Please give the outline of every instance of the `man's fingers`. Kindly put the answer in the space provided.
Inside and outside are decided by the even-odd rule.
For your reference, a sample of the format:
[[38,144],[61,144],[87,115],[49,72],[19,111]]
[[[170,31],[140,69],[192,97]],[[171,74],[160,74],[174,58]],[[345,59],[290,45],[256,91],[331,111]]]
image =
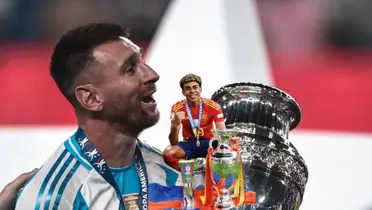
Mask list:
[[231,141],[235,142],[239,142],[240,140],[240,138],[238,137],[231,137]]
[[232,137],[230,139],[230,144],[233,148],[240,149],[240,138],[236,136]]
[[24,173],[20,175],[15,179],[7,185],[5,186],[4,191],[9,191],[11,193],[18,193],[18,192],[31,177],[36,173],[38,169],[36,168],[30,172]]

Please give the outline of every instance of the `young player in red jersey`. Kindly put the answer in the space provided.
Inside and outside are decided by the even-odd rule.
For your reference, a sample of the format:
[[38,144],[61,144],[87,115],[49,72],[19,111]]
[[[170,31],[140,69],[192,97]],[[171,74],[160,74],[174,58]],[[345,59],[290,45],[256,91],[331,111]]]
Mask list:
[[[164,152],[164,160],[171,166],[176,169],[178,169],[178,159],[191,159],[199,157],[206,157],[209,145],[209,141],[213,138],[212,130],[214,127],[213,123],[217,129],[225,129],[224,119],[221,107],[217,103],[210,99],[201,97],[202,88],[201,87],[202,82],[200,77],[194,74],[189,74],[180,79],[180,84],[182,92],[186,99],[178,102],[173,105],[171,111],[171,130],[169,136],[169,140],[171,145],[166,148]],[[183,141],[179,141],[179,133],[182,126],[182,131]]]

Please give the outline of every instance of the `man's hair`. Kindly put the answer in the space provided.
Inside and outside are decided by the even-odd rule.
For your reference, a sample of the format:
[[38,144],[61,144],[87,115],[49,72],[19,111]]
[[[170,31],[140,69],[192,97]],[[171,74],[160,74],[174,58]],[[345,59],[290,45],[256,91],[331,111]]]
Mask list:
[[189,74],[185,75],[185,76],[181,78],[180,82],[179,83],[182,90],[183,88],[183,86],[185,83],[192,82],[194,81],[198,83],[201,88],[202,82],[202,81],[200,77],[200,76],[193,74]]
[[77,78],[82,75],[86,75],[91,67],[95,64],[96,60],[93,54],[93,49],[102,44],[112,41],[120,40],[119,36],[128,38],[128,34],[127,30],[116,24],[102,23],[93,23],[87,25],[78,27],[71,30],[62,36],[56,45],[53,52],[50,63],[50,73],[57,85],[59,89],[66,98],[72,105],[76,105],[76,98],[74,92],[76,84]]

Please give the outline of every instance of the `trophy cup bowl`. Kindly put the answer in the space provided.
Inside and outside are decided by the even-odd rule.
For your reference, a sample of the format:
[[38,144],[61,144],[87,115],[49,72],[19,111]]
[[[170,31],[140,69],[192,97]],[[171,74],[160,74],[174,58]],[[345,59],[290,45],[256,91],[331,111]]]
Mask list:
[[233,129],[226,129],[224,130],[214,130],[214,135],[218,142],[218,145],[212,154],[211,159],[211,175],[214,188],[217,190],[217,196],[214,202],[214,207],[220,209],[230,209],[234,207],[232,201],[230,192],[237,180],[239,175],[241,164],[240,157],[238,153],[234,151],[230,148],[230,138],[237,135],[237,131]]
[[302,201],[308,177],[308,171],[305,162],[295,147],[288,139],[289,131],[295,128],[299,123],[301,119],[301,111],[299,106],[293,98],[284,92],[276,88],[261,84],[245,82],[226,85],[218,90],[213,94],[212,99],[220,105],[224,113],[226,127],[237,130],[241,145],[241,154],[243,166],[244,180],[245,189],[255,191],[257,203],[254,205],[241,205],[237,209],[273,210],[280,209],[292,210],[298,209]]

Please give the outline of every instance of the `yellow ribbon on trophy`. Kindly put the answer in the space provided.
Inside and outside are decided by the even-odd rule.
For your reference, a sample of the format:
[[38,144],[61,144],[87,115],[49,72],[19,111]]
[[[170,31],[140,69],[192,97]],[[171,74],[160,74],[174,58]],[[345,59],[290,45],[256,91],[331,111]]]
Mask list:
[[[244,187],[244,183],[243,166],[241,161],[240,163],[240,171],[238,177],[236,181],[231,187],[235,188],[234,189],[234,193],[232,196],[234,203],[235,206],[239,206],[244,203],[245,197]],[[239,200],[236,202],[237,201],[233,198],[238,198],[239,196]],[[230,193],[230,188],[229,191]]]

